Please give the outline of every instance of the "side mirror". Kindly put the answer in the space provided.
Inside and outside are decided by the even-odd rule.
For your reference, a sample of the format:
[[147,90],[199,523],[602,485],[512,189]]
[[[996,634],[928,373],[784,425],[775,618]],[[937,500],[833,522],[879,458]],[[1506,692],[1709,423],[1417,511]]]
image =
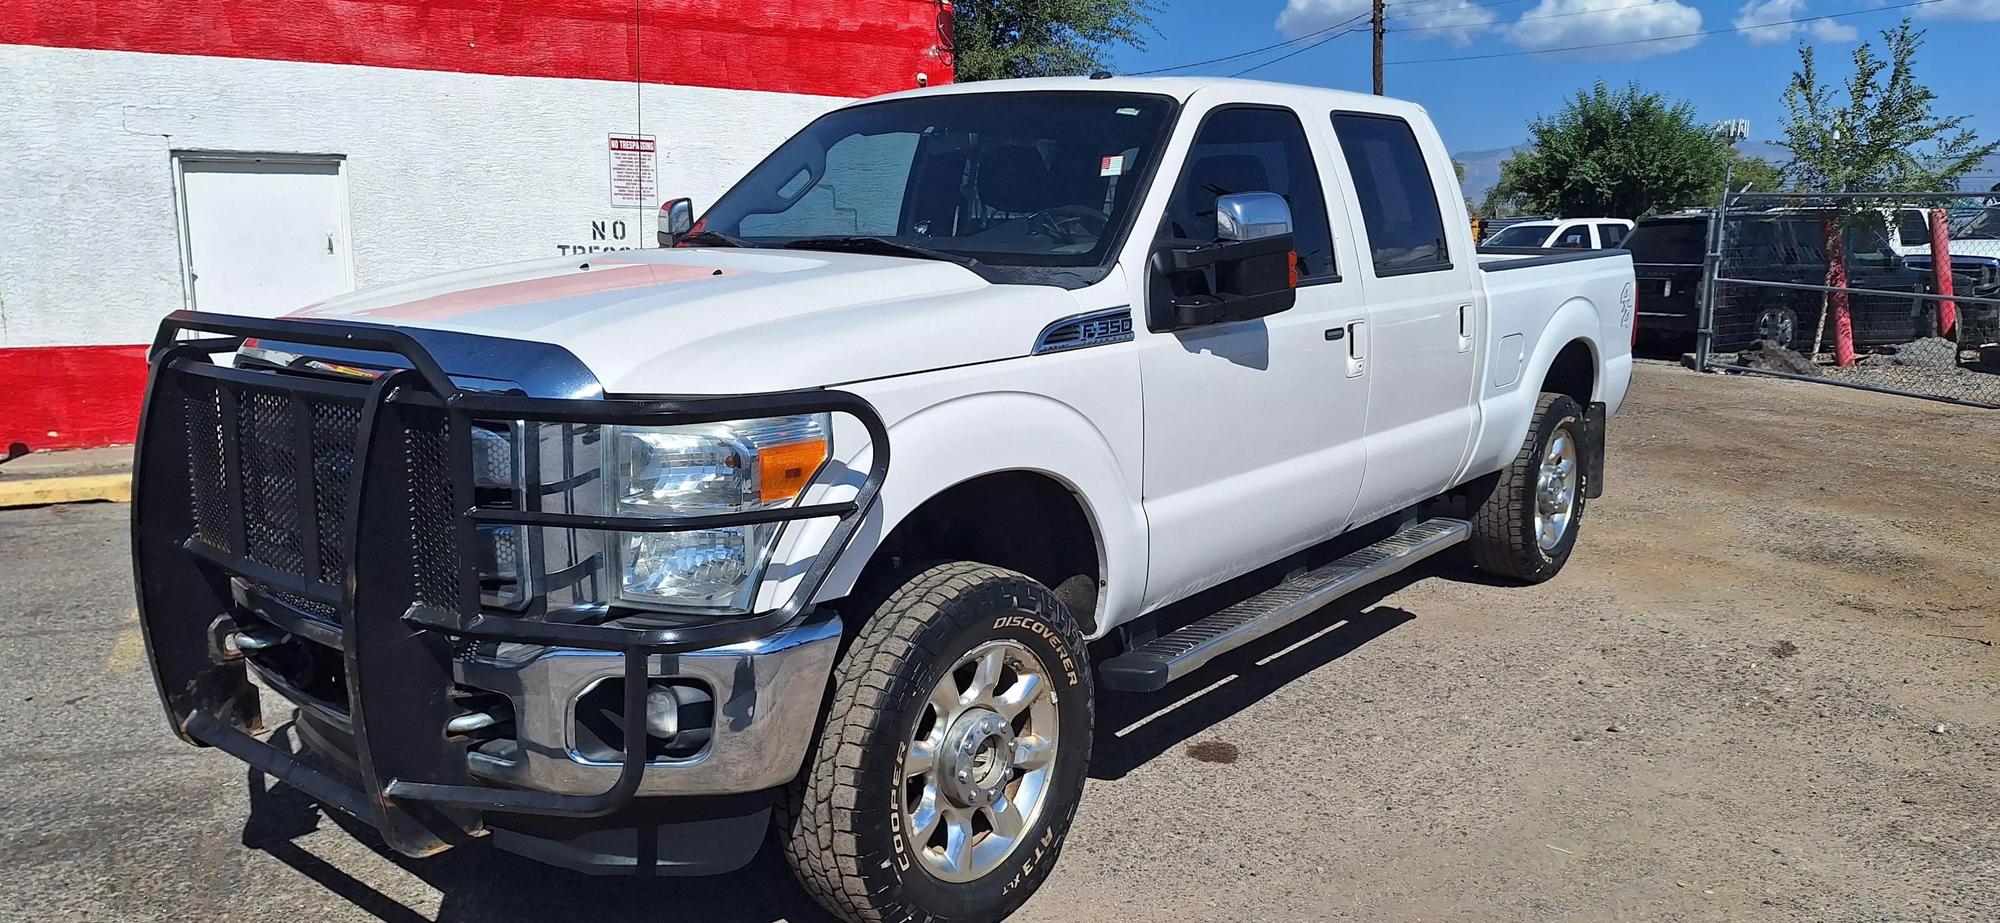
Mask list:
[[691,232],[694,224],[693,204],[690,198],[683,197],[669,200],[661,204],[659,212],[658,240],[660,247],[667,248],[676,246],[682,238]]
[[1216,200],[1217,240],[1213,242],[1170,240],[1152,255],[1148,303],[1148,325],[1151,330],[1161,332],[1264,317],[1290,309],[1296,302],[1297,281],[1294,231],[1290,207],[1283,197],[1266,191],[1222,195]]
[[1224,242],[1246,242],[1294,233],[1290,206],[1282,196],[1267,191],[1222,195],[1217,200],[1217,240]]

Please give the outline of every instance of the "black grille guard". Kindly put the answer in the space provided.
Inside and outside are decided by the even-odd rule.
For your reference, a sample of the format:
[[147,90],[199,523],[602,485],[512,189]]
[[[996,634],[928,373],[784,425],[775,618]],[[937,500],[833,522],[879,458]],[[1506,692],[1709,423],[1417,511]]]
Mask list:
[[[401,853],[426,855],[483,832],[479,811],[588,817],[607,815],[631,803],[647,767],[643,739],[649,657],[740,643],[800,622],[879,492],[889,461],[887,431],[871,404],[847,391],[817,390],[702,397],[607,396],[602,399],[551,399],[461,389],[415,338],[395,327],[177,312],[165,319],[155,340],[135,456],[133,526],[135,580],[143,631],[158,690],[175,731],[191,744],[215,746],[309,794],[374,825]],[[415,542],[410,523],[412,421],[422,414],[448,422],[448,483],[457,549],[472,548],[475,522],[586,530],[683,531],[833,517],[840,520],[787,601],[773,610],[678,628],[564,624],[481,614],[476,564],[458,554],[456,610],[423,605],[409,563]],[[812,413],[845,414],[863,425],[872,444],[870,465],[853,500],[781,509],[664,519],[474,508],[470,428],[474,418],[587,424],[678,425]],[[470,784],[463,741],[450,738],[453,641],[515,642],[620,652],[623,656],[625,753],[615,783],[597,795],[571,795]],[[229,530],[239,539],[222,550],[197,538],[188,394],[211,388],[222,399],[250,392],[295,399],[298,475],[310,479],[314,447],[306,398],[358,403],[360,418],[337,549],[322,549],[304,535],[304,577],[253,559],[244,545],[243,470],[235,403],[221,399],[219,451]],[[262,720],[243,660],[219,656],[214,631],[234,610],[232,576],[331,608],[337,618],[361,787],[251,735]],[[237,349],[247,337],[397,355],[410,366],[350,382],[217,366],[212,356]],[[313,480],[291,491],[301,522],[315,523]],[[337,586],[313,577],[326,550],[345,563]]]

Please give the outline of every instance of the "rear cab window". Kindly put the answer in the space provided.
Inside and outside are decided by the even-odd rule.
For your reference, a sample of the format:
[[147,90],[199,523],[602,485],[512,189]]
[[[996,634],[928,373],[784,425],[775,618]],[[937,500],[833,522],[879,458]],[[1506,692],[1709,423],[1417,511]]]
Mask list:
[[1657,221],[1641,222],[1623,241],[1625,249],[1631,252],[1634,262],[1644,264],[1698,264],[1703,261],[1707,230],[1706,219],[1671,219]]
[[1616,248],[1620,246],[1627,233],[1627,229],[1624,225],[1612,223],[1604,223],[1596,226],[1600,240],[1599,246],[1603,248]]
[[1449,270],[1453,267],[1433,178],[1413,130],[1403,118],[1370,113],[1334,112],[1332,122],[1361,207],[1375,274],[1380,277]]

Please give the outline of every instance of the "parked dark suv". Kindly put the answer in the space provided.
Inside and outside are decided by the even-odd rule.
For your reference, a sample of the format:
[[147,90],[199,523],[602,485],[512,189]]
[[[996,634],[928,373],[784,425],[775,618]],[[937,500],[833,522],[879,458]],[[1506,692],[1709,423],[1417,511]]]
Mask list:
[[[1642,335],[1692,336],[1698,328],[1700,279],[1709,216],[1698,214],[1643,218],[1623,243],[1635,261]],[[1909,342],[1935,333],[1934,303],[1896,293],[1931,291],[1929,272],[1908,268],[1892,249],[1883,230],[1864,226],[1843,231],[1849,287],[1875,291],[1850,295],[1855,345],[1863,347]],[[1730,216],[1721,273],[1722,277],[1824,286],[1827,268],[1821,219],[1813,215],[1778,212]],[[1771,346],[1804,352],[1812,350],[1818,333],[1824,295],[1815,291],[1724,284],[1718,292],[1712,349],[1720,353],[1748,349],[1760,340]]]

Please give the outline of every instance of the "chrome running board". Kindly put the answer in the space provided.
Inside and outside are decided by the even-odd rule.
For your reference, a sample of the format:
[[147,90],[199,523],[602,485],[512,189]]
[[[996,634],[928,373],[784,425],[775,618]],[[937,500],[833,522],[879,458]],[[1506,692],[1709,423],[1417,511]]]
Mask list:
[[1470,523],[1460,519],[1433,518],[1412,525],[1386,538],[1137,647],[1102,664],[1098,672],[1107,689],[1130,692],[1155,692],[1222,654],[1281,629],[1339,597],[1400,571],[1469,538]]

